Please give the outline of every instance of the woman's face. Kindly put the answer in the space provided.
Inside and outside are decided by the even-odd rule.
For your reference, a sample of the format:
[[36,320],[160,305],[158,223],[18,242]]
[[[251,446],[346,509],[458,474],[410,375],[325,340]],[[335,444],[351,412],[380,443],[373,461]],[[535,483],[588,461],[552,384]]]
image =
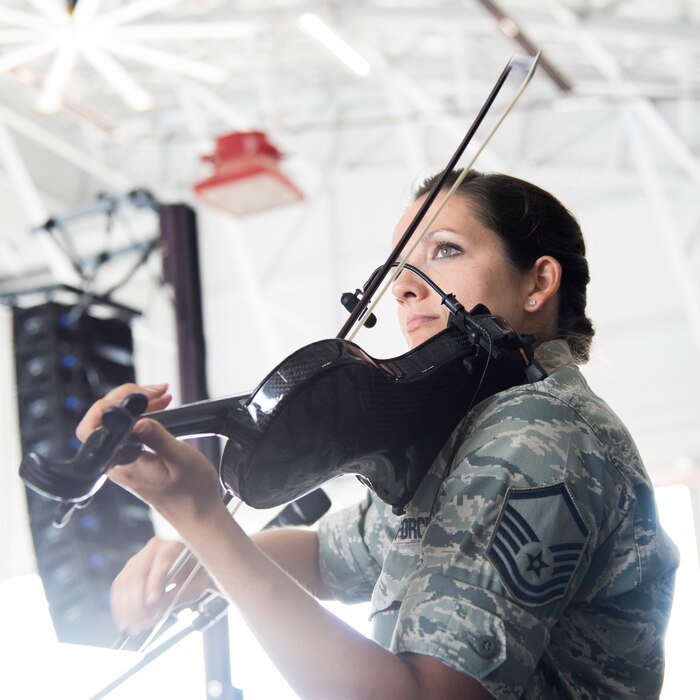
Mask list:
[[[426,274],[446,293],[453,293],[466,309],[470,310],[478,303],[484,304],[494,313],[505,318],[515,330],[524,331],[527,324],[525,308],[531,288],[531,276],[516,270],[507,258],[500,238],[475,218],[468,200],[460,196],[453,196],[439,214],[408,262]],[[398,303],[399,320],[404,335],[410,347],[414,348],[446,327],[449,313],[437,294],[414,273],[403,271],[391,289]],[[393,243],[396,244],[425,198],[420,198],[409,207],[398,223],[393,236]],[[440,195],[423,220],[428,221],[443,199]]]

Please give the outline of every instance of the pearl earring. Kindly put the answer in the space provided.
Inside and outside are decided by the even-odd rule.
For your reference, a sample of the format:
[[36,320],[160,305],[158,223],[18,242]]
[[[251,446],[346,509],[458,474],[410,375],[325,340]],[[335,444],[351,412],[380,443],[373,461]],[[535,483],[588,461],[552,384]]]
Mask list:
[[529,300],[529,305],[534,307],[537,303],[537,301],[533,299],[531,300]]

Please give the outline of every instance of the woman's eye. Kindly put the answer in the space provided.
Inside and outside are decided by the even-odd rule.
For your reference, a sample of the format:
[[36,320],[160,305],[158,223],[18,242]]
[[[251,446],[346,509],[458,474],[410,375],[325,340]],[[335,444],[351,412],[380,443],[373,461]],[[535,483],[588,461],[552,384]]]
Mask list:
[[436,258],[443,258],[452,256],[460,253],[461,252],[460,248],[454,245],[446,243],[441,243],[436,248]]

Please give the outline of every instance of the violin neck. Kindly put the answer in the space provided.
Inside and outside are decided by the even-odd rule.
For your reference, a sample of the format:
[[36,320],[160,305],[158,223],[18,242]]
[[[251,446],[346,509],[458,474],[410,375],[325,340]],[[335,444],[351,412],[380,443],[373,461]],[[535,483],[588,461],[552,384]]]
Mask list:
[[151,413],[146,416],[159,422],[175,437],[191,437],[211,435],[217,435],[228,437],[231,426],[231,416],[240,410],[244,403],[248,399],[248,395],[241,395],[219,399],[202,401],[184,405],[180,407]]

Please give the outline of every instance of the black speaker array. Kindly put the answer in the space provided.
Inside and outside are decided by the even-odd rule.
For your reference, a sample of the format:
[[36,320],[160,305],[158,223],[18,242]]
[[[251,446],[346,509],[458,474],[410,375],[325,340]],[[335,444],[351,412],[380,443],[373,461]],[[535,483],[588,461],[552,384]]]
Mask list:
[[[33,451],[62,461],[71,458],[80,446],[74,431],[83,414],[93,402],[115,386],[135,379],[133,363],[133,343],[129,319],[117,317],[98,318],[80,308],[52,302],[28,308],[13,308],[14,342],[20,435],[23,454]],[[77,509],[65,527],[57,528],[53,525],[58,503],[27,488],[28,513],[38,569],[42,580],[52,619],[59,641],[109,647],[118,635],[109,611],[109,592],[112,581],[125,562],[154,535],[149,508],[123,489],[107,481],[85,508]]]

